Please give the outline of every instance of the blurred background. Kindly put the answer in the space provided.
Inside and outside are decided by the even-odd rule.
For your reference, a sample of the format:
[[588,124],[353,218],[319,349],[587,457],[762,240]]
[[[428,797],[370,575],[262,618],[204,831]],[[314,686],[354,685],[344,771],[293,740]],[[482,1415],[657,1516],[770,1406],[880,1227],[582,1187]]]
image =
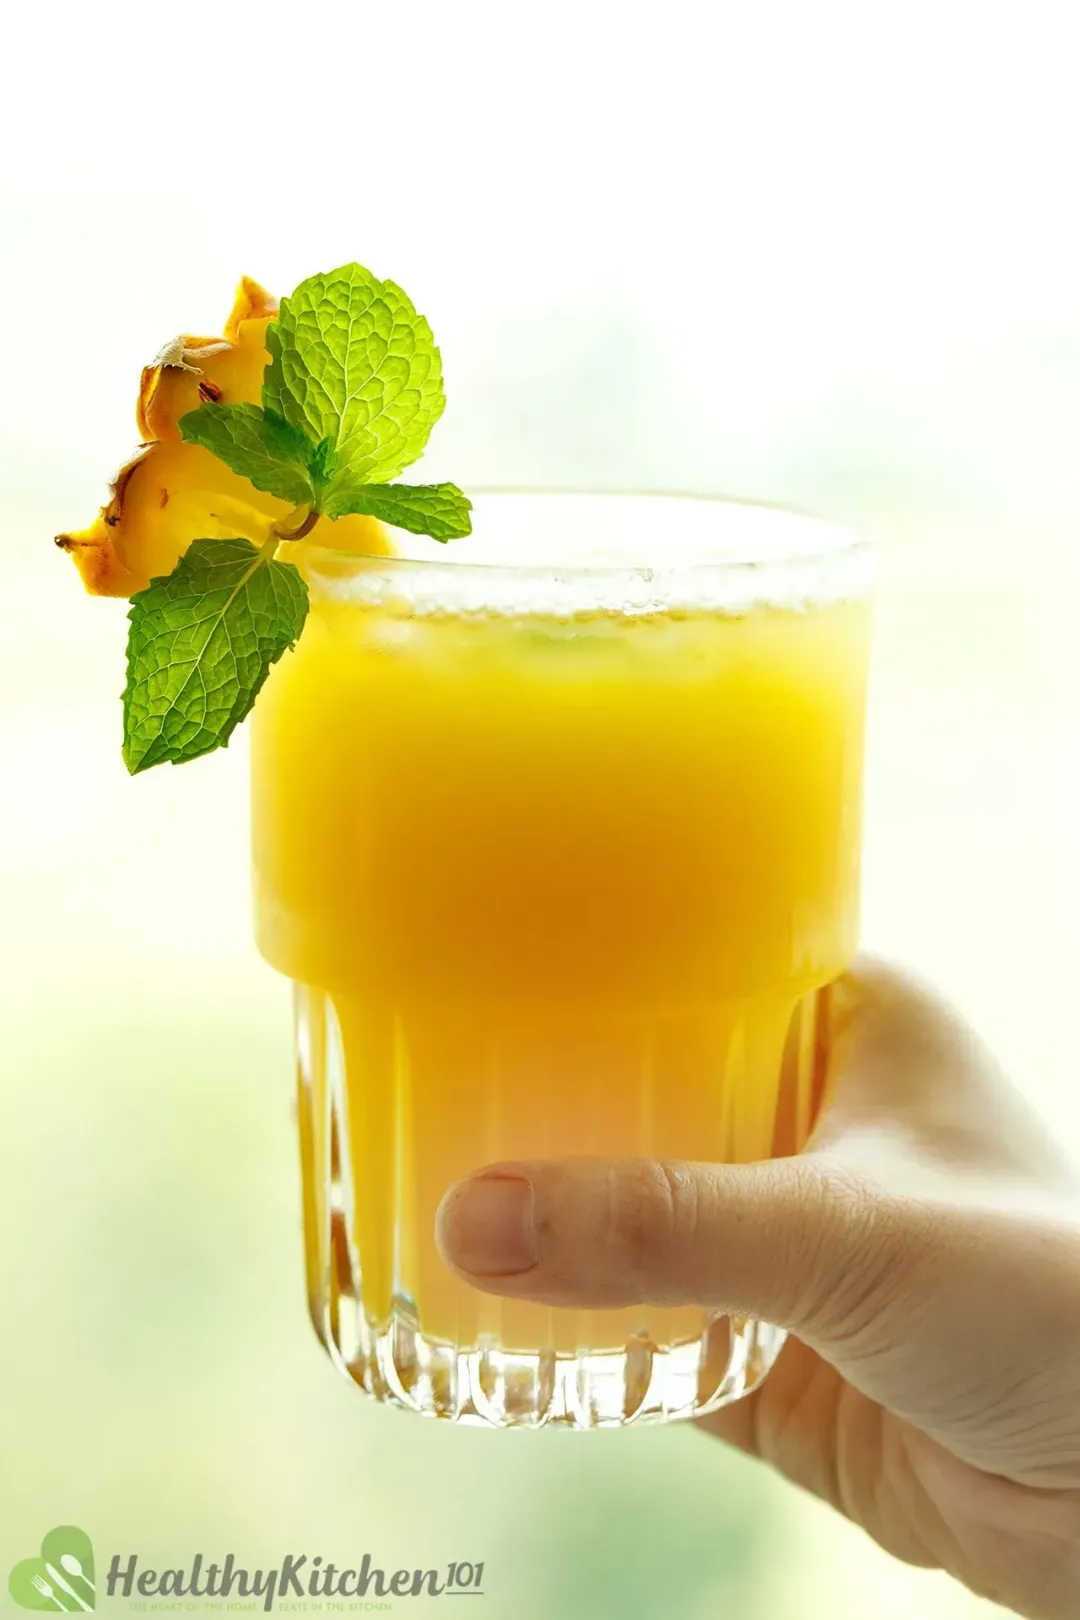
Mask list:
[[1080,1143],[1080,1094],[1067,1026],[1078,956],[1077,541],[1080,536],[1080,234],[1074,221],[1080,112],[1069,5],[830,1],[630,9],[598,4],[326,3],[317,8],[45,4],[9,23],[0,129],[0,466],[4,549],[0,615],[0,1298],[0,1574],[63,1520],[86,1526],[101,1553],[137,1551],[150,1566],[233,1550],[255,1565],[297,1550],[397,1565],[484,1559],[487,1620],[733,1616],[746,1620],[974,1620],[997,1613],[937,1576],[896,1566],[824,1509],[692,1431],[530,1436],[456,1431],[371,1406],[339,1379],[316,1346],[304,1313],[287,988],[256,960],[248,933],[245,747],[129,781],[118,755],[125,604],[88,600],[51,536],[89,522],[132,443],[138,370],[176,331],[219,331],[241,271],[285,292],[307,273],[355,258],[403,284],[432,321],[443,351],[450,406],[423,467],[431,479],[692,489],[787,501],[861,525],[882,548],[868,787],[865,938],[934,976],[984,1031],[1063,1136]]

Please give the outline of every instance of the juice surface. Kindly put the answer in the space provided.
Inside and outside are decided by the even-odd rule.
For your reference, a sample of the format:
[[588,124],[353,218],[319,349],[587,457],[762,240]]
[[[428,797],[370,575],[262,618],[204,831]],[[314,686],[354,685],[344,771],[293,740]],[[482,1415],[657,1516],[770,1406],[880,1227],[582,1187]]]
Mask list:
[[[508,1346],[617,1347],[642,1328],[659,1344],[700,1334],[698,1312],[651,1308],[586,1317],[484,1298],[450,1278],[431,1240],[435,1209],[449,1182],[488,1161],[546,1154],[611,1153],[741,1161],[799,1147],[808,1127],[811,1065],[792,1022],[797,1008],[846,966],[856,942],[868,605],[858,600],[789,608],[586,614],[422,612],[313,589],[311,614],[298,648],[274,670],[254,714],[254,844],[258,942],[269,962],[302,986],[307,1112],[304,1141],[310,1273],[359,1268],[367,1313],[384,1318],[394,1295],[413,1301],[424,1333],[470,1345],[489,1333]],[[325,1185],[334,1154],[347,1170],[336,1240]]]

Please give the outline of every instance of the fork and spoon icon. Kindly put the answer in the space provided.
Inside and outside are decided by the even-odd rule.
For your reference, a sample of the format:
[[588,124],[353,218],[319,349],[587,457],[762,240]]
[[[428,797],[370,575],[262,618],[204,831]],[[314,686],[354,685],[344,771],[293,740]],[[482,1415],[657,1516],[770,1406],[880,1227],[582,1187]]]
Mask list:
[[[52,1564],[46,1561],[45,1568],[50,1580],[38,1574],[32,1576],[32,1585],[41,1596],[51,1601],[61,1612],[76,1612],[58,1596],[53,1584],[74,1601],[82,1611],[90,1612],[94,1605],[84,1601],[77,1591]],[[75,1581],[81,1581],[91,1595],[95,1593],[94,1583],[84,1572],[81,1562],[73,1553],[63,1553],[59,1560],[61,1569]]]

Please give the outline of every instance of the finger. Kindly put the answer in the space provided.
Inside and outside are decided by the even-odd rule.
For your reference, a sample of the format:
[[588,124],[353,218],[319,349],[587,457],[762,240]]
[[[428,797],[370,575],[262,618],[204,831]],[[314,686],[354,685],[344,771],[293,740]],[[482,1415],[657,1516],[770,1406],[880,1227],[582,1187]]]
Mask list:
[[[844,1385],[841,1375],[794,1335],[787,1340],[768,1378],[748,1396],[694,1420],[696,1427],[750,1455],[770,1463],[802,1487],[836,1504],[828,1464],[835,1451],[834,1439],[838,1405]],[[851,1391],[843,1399],[857,1399]]]
[[[913,975],[865,955],[830,989],[823,1015],[822,1045],[825,1049],[825,1102],[810,1144],[810,1152],[835,1156],[892,1186],[918,1192],[935,1169],[953,1179],[1026,1181],[1049,1192],[1076,1195],[1077,1169],[962,1016]],[[916,1167],[921,1174],[913,1181],[907,1173]]]
[[455,1185],[444,1198],[437,1219],[437,1240],[447,1264],[485,1291],[561,1306],[601,1308],[643,1303],[703,1305],[752,1315],[807,1334],[838,1331],[881,1296],[883,1278],[895,1283],[917,1250],[903,1210],[827,1162],[804,1157],[737,1167],[637,1159],[580,1159],[496,1164]]
[[890,1418],[878,1403],[860,1394],[827,1362],[799,1340],[791,1336],[765,1382],[749,1396],[694,1421],[698,1428],[770,1464],[791,1481],[857,1522],[894,1556],[921,1567],[939,1567],[940,1557],[931,1551],[907,1512],[908,1483],[860,1465],[867,1456],[879,1453],[883,1445],[897,1445],[905,1426]]

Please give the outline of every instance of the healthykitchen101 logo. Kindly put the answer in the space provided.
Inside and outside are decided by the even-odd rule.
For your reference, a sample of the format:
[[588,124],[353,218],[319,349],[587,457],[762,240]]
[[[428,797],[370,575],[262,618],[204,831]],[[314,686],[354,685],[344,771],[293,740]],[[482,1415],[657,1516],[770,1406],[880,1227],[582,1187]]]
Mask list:
[[[190,1607],[194,1599],[210,1610],[244,1608],[318,1610],[325,1605],[334,1610],[390,1610],[390,1599],[426,1596],[483,1595],[484,1562],[451,1562],[439,1569],[401,1569],[390,1572],[374,1565],[368,1552],[356,1566],[340,1567],[318,1555],[288,1554],[278,1566],[248,1570],[230,1552],[222,1562],[209,1562],[198,1552],[189,1567],[141,1568],[138,1554],[114,1555],[100,1584],[106,1598],[132,1600],[132,1609]],[[11,1572],[8,1588],[13,1599],[24,1609],[76,1613],[94,1611],[98,1592],[92,1543],[84,1531],[74,1526],[59,1526],[43,1537],[40,1555],[20,1561]]]
[[91,1611],[95,1608],[96,1591],[93,1551],[90,1538],[76,1526],[60,1526],[49,1531],[42,1541],[39,1555],[19,1561],[12,1570],[9,1579],[9,1592],[14,1601],[26,1609],[75,1613]]

